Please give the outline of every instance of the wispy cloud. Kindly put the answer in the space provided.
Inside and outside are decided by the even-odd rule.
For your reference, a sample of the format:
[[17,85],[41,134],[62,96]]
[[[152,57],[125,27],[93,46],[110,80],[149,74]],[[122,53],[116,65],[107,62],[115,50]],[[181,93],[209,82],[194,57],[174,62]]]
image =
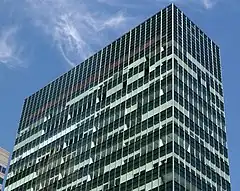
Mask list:
[[119,14],[114,17],[108,19],[104,22],[103,27],[111,27],[118,28],[121,24],[121,23],[125,22],[125,18],[126,19],[122,13]]
[[83,1],[73,0],[58,0],[58,3],[54,0],[44,0],[40,1],[32,0],[26,0],[26,4],[28,13],[33,19],[35,26],[39,27],[44,33],[48,35],[52,38],[54,43],[59,50],[62,54],[66,61],[72,66],[79,63],[79,62],[92,54],[94,51],[93,47],[95,45],[99,46],[100,39],[104,42],[104,39],[99,38],[103,30],[113,31],[123,27],[126,21],[126,17],[122,12],[112,13],[106,10],[104,11],[102,10],[98,11],[96,5],[91,4],[92,0],[87,3]]
[[12,68],[20,65],[22,62],[20,58],[20,54],[22,49],[19,47],[15,38],[16,33],[18,29],[15,27],[9,27],[7,28],[3,28],[1,29],[0,40],[0,64],[3,64],[7,66],[8,67]]
[[202,0],[202,2],[205,8],[208,9],[212,8],[216,3],[216,1],[210,0]]
[[[51,43],[59,52],[70,66],[74,66],[111,40],[139,22],[144,17],[145,13],[157,6],[160,8],[168,3],[173,2],[180,4],[192,5],[196,7],[203,7],[206,9],[212,9],[218,0],[130,0],[56,0],[29,0],[25,0],[21,1],[21,5],[13,0],[7,0],[2,4],[5,4],[5,8],[14,7],[9,11],[14,21],[30,28],[33,27]],[[19,49],[16,44],[15,37],[17,31],[16,27],[11,29],[2,30],[0,45],[0,62],[5,64],[10,63],[9,65],[20,62],[19,55]]]
[[213,8],[215,4],[216,5],[218,1],[219,0],[155,0],[158,2],[165,2],[174,3],[185,4],[189,6],[202,6],[203,8],[208,10],[209,9]]

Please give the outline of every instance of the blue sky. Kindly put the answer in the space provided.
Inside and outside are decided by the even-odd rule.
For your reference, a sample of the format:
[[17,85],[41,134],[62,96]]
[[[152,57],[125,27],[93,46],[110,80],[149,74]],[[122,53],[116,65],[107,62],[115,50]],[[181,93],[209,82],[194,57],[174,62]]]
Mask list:
[[238,191],[240,179],[239,172],[240,168],[239,139],[240,130],[238,121],[240,104],[240,65],[239,61],[240,27],[239,23],[240,11],[240,0],[234,0],[160,0],[56,0],[23,0],[19,1],[9,0],[2,0],[0,3],[0,127],[1,133],[0,142],[0,146],[10,151],[12,150],[14,142],[24,98],[30,95],[89,56],[144,20],[157,12],[171,2],[175,2],[188,16],[220,46],[222,59],[224,87],[226,111],[228,141],[230,160],[232,191]]

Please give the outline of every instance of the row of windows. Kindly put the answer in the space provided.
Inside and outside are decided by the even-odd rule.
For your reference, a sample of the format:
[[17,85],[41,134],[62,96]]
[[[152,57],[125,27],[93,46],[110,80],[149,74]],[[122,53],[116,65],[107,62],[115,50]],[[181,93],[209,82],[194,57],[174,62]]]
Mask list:
[[[154,167],[154,169],[146,172],[145,170],[135,174],[133,178],[127,181],[120,184],[119,179],[118,177],[123,173],[124,167],[123,169],[117,168],[108,173],[105,174],[96,178],[91,181],[87,182],[88,181],[84,181],[81,187],[77,187],[81,190],[90,190],[97,187],[105,184],[107,189],[113,188],[117,188],[121,190],[133,190],[161,177],[163,180],[165,177],[166,181],[168,181],[172,179],[172,173],[173,165],[172,158],[168,158],[164,164],[160,165],[157,162]],[[64,186],[71,182],[71,177],[73,181],[77,179],[77,176],[70,177],[70,181],[67,177],[60,182],[56,182],[58,187],[59,188]]]
[[[175,44],[174,48],[174,52],[180,59],[184,60],[185,63],[189,65],[190,65],[190,68],[192,63],[193,62],[189,62],[187,56],[187,51],[184,50],[183,52],[180,46],[179,48],[176,47],[176,43],[173,44]],[[220,63],[219,64],[219,70],[217,71],[219,74],[218,73],[216,77],[216,75],[214,76],[212,71],[211,67],[212,69],[212,65],[209,70],[208,69],[209,67],[207,66],[206,68],[208,72],[210,70],[209,74],[210,73],[212,75],[217,79],[218,79],[219,82],[222,82],[221,74],[221,70]],[[204,55],[201,55],[201,57],[204,57]],[[195,66],[193,65],[191,66],[193,67]],[[213,70],[218,70],[216,69],[215,69]]]
[[[206,100],[202,99],[200,95],[195,92],[185,84],[181,83],[183,82],[175,76],[174,79],[174,99],[183,107],[188,111],[190,111],[189,116],[192,119],[195,114],[195,119],[197,122],[200,117],[200,121],[201,125],[203,125],[202,121],[207,126],[211,126],[209,125],[214,124],[214,126],[219,126],[223,129],[225,129],[225,121],[224,112],[219,110],[220,109],[215,109],[215,107]],[[209,91],[207,91],[207,95],[211,95]],[[220,131],[220,137],[222,133]],[[211,121],[210,123],[208,122]]]
[[[163,51],[162,53],[164,58],[164,53],[166,53],[166,51]],[[131,64],[131,60],[130,58],[130,62]],[[36,115],[34,118],[36,119]],[[168,49],[171,50],[171,48]],[[157,55],[156,58],[158,55],[157,53]],[[169,52],[168,54],[170,54]],[[47,93],[46,91],[45,93]],[[146,54],[146,53],[145,52],[145,54]],[[142,56],[143,56],[143,55],[142,54]],[[44,94],[43,93],[43,95],[44,95]],[[55,95],[55,97],[56,97],[56,96]],[[49,97],[49,99],[50,99],[50,98]],[[27,108],[27,110],[28,110],[28,109]]]
[[[84,124],[79,125],[77,129],[51,144],[38,151],[39,157],[55,148],[61,148],[57,151],[52,153],[43,158],[39,164],[33,167],[32,161],[36,160],[37,155],[36,152],[11,166],[11,170],[17,166],[20,173],[11,179],[8,184],[10,184],[33,172],[34,168],[38,169],[41,175],[37,178],[17,189],[22,189],[31,188],[31,183],[35,184],[40,182],[45,183],[43,189],[61,187],[74,180],[90,173],[92,177],[97,178],[88,183],[84,182],[78,189],[89,190],[94,186],[101,185],[113,175],[103,173],[103,167],[107,164],[131,153],[139,149],[143,153],[150,150],[154,150],[154,152],[141,156],[143,162],[150,161],[162,152],[161,148],[168,149],[167,153],[172,151],[172,146],[168,148],[164,146],[157,150],[159,143],[155,138],[159,137],[159,130],[151,133],[138,139],[127,142],[125,148],[116,149],[116,146],[124,140],[128,139],[160,122],[172,117],[173,112],[172,107],[142,122],[142,115],[164,103],[172,99],[172,74],[162,80],[151,84],[149,90],[144,91],[132,97],[115,107],[110,109],[109,105],[123,96],[133,91],[157,77],[172,69],[172,60],[165,61],[152,72],[149,71],[149,67],[162,58],[172,54],[172,47],[167,45],[163,45],[164,51],[160,52],[160,43],[164,44],[172,40],[172,17],[171,6],[167,9],[162,11],[162,17],[158,14],[125,35],[84,62],[26,100],[19,130],[24,128],[39,118],[43,117],[43,112],[48,113],[56,105],[60,106],[75,97],[113,75],[136,60],[147,54],[147,62],[134,68],[130,68],[128,74],[123,75],[119,72],[119,78],[114,78],[103,86],[95,94],[89,95],[82,100],[34,129],[30,131],[15,142],[20,142],[41,129],[45,130],[46,136],[41,137],[26,145],[14,153],[14,157],[38,144],[79,121],[84,119],[97,111],[105,108],[105,111],[99,112],[98,116],[87,119]],[[207,85],[211,85],[222,97],[222,92],[221,85],[216,82],[212,84],[212,78],[201,72],[194,64],[189,62],[188,64],[198,75],[197,81],[203,80],[207,81]],[[101,167],[94,169],[93,165],[89,165],[72,174],[72,167],[75,162],[83,161],[91,156],[94,161],[94,165],[98,164]],[[120,179],[116,179],[115,183],[112,179],[109,185],[104,188],[107,190],[125,188],[133,189],[132,180],[119,186]],[[133,166],[138,166],[140,162],[140,156],[137,165],[132,165],[133,160],[126,161],[125,165],[122,165],[122,172],[132,171]],[[213,104],[218,106],[223,111],[223,103],[219,100],[217,95],[209,94]],[[127,84],[127,80],[143,70],[145,76],[130,84]],[[49,179],[57,174],[61,171],[68,175],[63,180],[55,182]],[[118,91],[107,97],[105,92],[113,88],[123,82],[123,89]],[[128,129],[119,133],[108,136],[108,134],[123,125],[126,125]],[[125,109],[134,105],[138,104],[138,109],[130,113],[125,116]],[[203,102],[201,96],[195,100],[195,96],[190,87],[188,93],[194,95],[193,102],[196,102],[195,106]],[[161,137],[164,144],[171,145],[172,134],[169,134],[168,138]],[[183,105],[183,95],[176,92],[174,98]],[[97,132],[90,131],[85,136],[83,131],[88,131],[93,125],[97,128]],[[182,121],[182,112],[176,110],[175,117]],[[187,105],[188,110],[194,111],[191,99]],[[213,125],[214,138],[217,132],[215,129],[216,124],[208,120],[208,123]],[[213,116],[224,124],[224,121],[218,113]],[[33,120],[26,117],[38,110]],[[64,155],[64,164],[60,165],[57,161]],[[193,116],[188,120],[183,117],[187,125],[193,121]],[[195,29],[189,24],[189,33],[195,33]],[[202,128],[198,129],[196,125],[190,127],[200,133]],[[161,40],[156,36],[161,33],[166,34]],[[183,82],[179,79],[176,87],[180,87]],[[170,133],[171,131],[164,132],[165,126],[160,132],[160,134]],[[219,131],[219,135],[224,137],[225,142],[225,132]],[[74,150],[78,150],[78,154],[73,156],[71,154]],[[184,70],[179,65],[176,71],[180,72]],[[210,138],[210,142],[219,144],[215,139]],[[49,101],[60,97],[62,100],[49,102]],[[156,56],[151,57],[153,52],[157,49]],[[55,167],[50,167],[53,161],[56,161]],[[102,178],[98,177],[99,174],[93,171],[101,172]],[[218,58],[214,57],[214,62],[218,63]],[[68,144],[67,148],[63,149],[63,144]],[[91,142],[98,145],[92,148]],[[223,147],[219,142],[220,153]],[[164,94],[160,96],[160,87]],[[65,95],[65,99],[61,97],[60,94]],[[101,154],[107,157],[101,159]],[[179,184],[175,189],[181,189]],[[160,26],[160,19],[164,25]],[[165,190],[172,187],[165,186]],[[97,78],[98,73],[103,74]],[[105,66],[100,68],[100,63]],[[72,117],[68,121],[68,115]],[[141,180],[137,178],[133,182]],[[224,153],[228,153],[226,151],[224,146]],[[66,92],[67,87],[71,87]],[[202,88],[205,92],[209,91]],[[153,142],[153,145],[147,144]],[[98,97],[99,103],[96,102]],[[209,108],[214,112],[213,108]],[[199,115],[203,114],[199,111]],[[50,184],[50,188],[46,186]],[[48,102],[44,107],[43,105]]]
[[[44,99],[39,99],[38,95],[43,96],[47,94],[52,95],[56,98],[60,96],[63,92],[65,88],[63,86],[67,85],[68,81],[71,85],[72,80],[74,80],[70,78],[73,77],[75,72],[80,71],[75,76],[75,80],[73,81],[79,82],[83,82],[83,79],[87,79],[87,75],[91,77],[100,71],[100,74],[107,73],[109,72],[104,68],[111,68],[107,66],[113,63],[107,62],[110,60],[117,62],[119,55],[120,57],[125,54],[123,53],[128,51],[129,46],[126,45],[130,41],[125,37],[129,36],[129,33],[133,33],[134,30],[138,33],[134,35],[130,35],[136,37],[141,36],[141,38],[146,37],[141,41],[146,43],[148,36],[144,35],[145,31],[143,27],[147,26],[150,27],[150,25],[147,25],[145,22],[134,29],[99,52],[91,57],[83,63],[78,66],[59,78],[51,84],[41,90],[29,98],[28,102],[32,105],[26,108],[27,112],[28,112],[30,108],[36,110],[41,107],[45,101]],[[87,87],[91,87],[89,83],[90,80],[87,80],[86,87],[83,91],[86,91]],[[148,48],[146,44],[144,44],[144,51],[147,52]],[[58,85],[59,90],[54,91],[53,87],[57,87]],[[151,32],[152,37],[156,37],[153,31]],[[150,24],[155,26],[155,21]],[[100,68],[100,63],[105,66]],[[26,117],[30,115],[30,113],[26,113]],[[163,17],[163,21],[164,20],[168,19]],[[96,70],[95,71],[95,67],[100,69]],[[165,30],[163,26],[162,32]],[[172,31],[168,28],[168,32]],[[133,42],[133,38],[131,43],[136,44]],[[171,28],[171,25],[167,26]],[[61,83],[65,81],[67,83]],[[31,102],[32,99],[35,102]],[[169,18],[170,22],[172,20]],[[157,24],[161,22],[156,22]],[[102,80],[100,77],[100,82]],[[95,84],[91,86],[93,86],[97,83],[93,83]],[[162,18],[157,18],[160,19]]]
[[[174,145],[174,152],[187,162],[193,167],[194,167],[203,174],[207,176],[211,179],[211,174],[208,173],[209,169],[211,169],[213,170],[210,166],[206,165],[204,158],[204,154],[207,154],[206,159],[207,159],[212,162],[210,163],[216,164],[216,167],[220,169],[228,175],[229,175],[229,166],[221,159],[220,161],[219,158],[217,155],[215,155],[207,149],[200,149],[198,150],[202,152],[200,153],[197,153],[197,148],[196,150],[197,144],[196,146],[192,145],[190,147],[190,152],[187,152],[185,147],[185,149],[177,144],[176,142]],[[213,179],[214,183],[215,182],[217,181]],[[194,151],[195,149],[195,153]]]
[[[163,63],[161,71],[163,72],[167,69],[163,69],[166,67],[163,67],[167,65],[166,64],[165,65],[166,61],[165,63]],[[133,84],[133,89],[137,87],[134,86],[136,86],[137,82],[136,80]],[[140,78],[139,82],[139,86],[141,86],[142,83],[140,82],[143,81],[143,79],[141,80]],[[170,63],[169,65],[168,63],[168,66],[170,66],[170,68],[168,67],[168,69],[171,69],[171,63],[172,62],[167,62]],[[160,73],[158,71],[157,73],[158,69],[157,67],[156,71],[156,75]],[[111,97],[107,98],[107,102],[109,103],[110,99],[110,98]],[[128,88],[129,92],[131,89],[132,88]],[[130,83],[129,87],[132,87]],[[112,97],[114,97],[115,94],[114,93]],[[26,137],[24,136],[21,140]],[[92,105],[90,104],[89,104],[87,105]],[[221,106],[223,105],[222,103]],[[186,90],[185,92],[187,92]],[[93,110],[92,112],[94,112]],[[84,107],[85,109],[85,106]]]
[[[102,144],[97,146],[96,147],[96,153],[94,152],[93,151],[92,156],[94,156],[98,153],[102,152],[104,148],[108,145],[112,145],[115,141],[116,140],[118,140],[118,142],[122,142],[124,137],[124,140],[129,139],[127,138],[132,137],[145,130],[153,126],[153,124],[157,124],[161,121],[165,120],[165,117],[159,118],[159,116],[163,116],[164,115],[157,114],[153,117],[149,118],[149,119],[144,121],[142,126],[140,122],[135,128],[135,126],[124,132],[119,135],[117,134],[113,136],[113,139],[111,139],[104,141],[104,138],[107,134],[104,129],[100,129],[91,139],[91,135],[88,136],[90,137],[84,137],[78,136],[78,139],[73,140],[74,137],[78,135],[70,135],[70,140],[69,144],[73,150],[75,149],[75,145],[71,145],[73,142],[77,143],[78,141],[77,148],[82,148],[80,147],[87,148],[83,145],[86,144],[88,145],[88,150],[91,146],[91,142],[97,139],[98,139],[97,144]],[[59,145],[63,145],[63,142],[62,144],[58,142],[54,143],[53,143],[46,148],[47,149],[42,149],[43,152],[48,152],[49,149],[55,147]],[[21,167],[25,162],[23,161],[27,161],[31,162],[31,160],[35,160],[33,156],[28,156],[25,160],[21,161]],[[170,114],[171,112],[170,109],[167,113],[166,117],[170,117],[171,115]],[[20,163],[17,163],[13,166],[11,167],[13,170],[15,165],[19,167],[20,169]],[[163,136],[165,132],[163,127],[163,130],[161,130],[161,136]],[[110,132],[111,131],[110,124],[109,126],[105,128],[107,131],[108,127]],[[116,124],[114,126],[117,130],[118,126],[117,124]],[[67,155],[69,153],[62,153],[63,155]],[[82,155],[83,157],[81,160],[82,161],[84,160],[84,155]],[[52,155],[53,159],[58,157],[53,156]],[[86,158],[90,157],[86,154]],[[38,154],[42,156],[41,152]],[[78,142],[80,138],[81,142]],[[68,151],[72,153],[72,150]],[[144,140],[144,137],[141,138]],[[112,129],[113,131],[113,127],[112,125]],[[59,155],[59,153],[55,155]],[[45,164],[44,162],[43,160],[43,164]],[[104,134],[101,133],[105,132]],[[112,142],[110,141],[115,140]],[[150,133],[149,136],[151,135]],[[100,138],[97,137],[102,137]]]
[[[140,167],[140,166],[144,165],[148,162],[150,162],[159,158],[160,155],[160,157],[164,156],[169,153],[172,152],[172,143],[170,143],[166,145],[149,152],[140,156],[135,156],[134,160],[131,159],[121,167],[120,166],[110,172],[103,174],[104,165],[105,166],[109,164],[107,158],[106,160],[102,160],[95,163],[84,167],[79,169],[75,173],[66,175],[65,179],[66,179],[70,178],[70,182],[64,181],[62,181],[66,184],[76,180],[76,179],[73,178],[81,178],[89,174],[95,179],[100,179],[100,177],[108,177],[109,173],[114,175],[109,176],[111,177],[117,177],[135,169]],[[55,169],[51,171],[43,174],[38,177],[38,181],[40,184],[39,180],[44,181],[50,179],[53,175],[54,177],[54,173],[58,174],[60,169]],[[119,158],[120,159],[125,156],[121,156],[122,152],[118,152],[117,156],[116,154],[115,156],[113,152],[113,156],[109,155],[109,158],[114,156]],[[70,169],[72,163],[70,161],[66,162],[65,162],[64,166],[68,166]],[[13,181],[13,178],[11,181],[7,182],[7,184],[11,183],[12,181],[14,182],[17,180]],[[104,178],[106,182],[105,183],[109,181],[109,179]],[[98,170],[100,170],[100,175],[102,176],[99,176]],[[75,161],[78,162],[78,158],[76,158]],[[93,175],[93,170],[95,171],[95,175]],[[61,166],[61,170],[63,170],[63,166]],[[97,166],[99,166],[99,169],[96,169]],[[99,183],[101,185],[102,183],[103,182]]]
[[[208,108],[206,107],[201,108],[200,106],[198,110],[196,106],[194,107],[192,103],[188,102],[188,100],[183,98],[182,96],[175,91],[174,92],[174,99],[177,103],[188,111],[192,112],[194,113],[189,114],[189,116],[190,120],[197,122],[195,123],[202,127],[204,126],[209,133],[213,135],[215,139],[219,139],[224,145],[226,142],[226,133],[223,125],[220,125],[219,121],[223,120],[220,115],[212,115],[216,117],[212,119],[211,118],[207,118],[207,114],[209,114],[211,115],[213,112],[209,112],[207,113],[206,110],[208,111],[211,107]],[[181,118],[181,121],[184,121],[182,114],[183,113],[177,113],[175,114]],[[188,127],[191,122],[187,121],[186,121]],[[217,122],[215,122],[216,120],[217,118]],[[205,111],[204,113],[202,112]],[[222,142],[221,140],[222,138]]]
[[[155,63],[156,61],[160,60],[160,46],[156,49],[157,53],[156,56],[152,56],[145,64],[145,67],[143,63],[138,66],[134,68],[134,73],[135,75],[137,71],[139,72],[143,71],[144,67],[146,71],[146,67],[150,64],[151,65]],[[114,80],[109,80],[108,87],[107,85],[108,90],[112,88],[116,85],[122,83],[122,82],[127,80],[127,74],[123,75],[122,74],[123,71],[122,71],[118,73],[119,78],[114,78]],[[171,62],[168,62],[167,66],[164,61],[162,68],[162,75],[166,69],[170,70],[171,64]],[[150,80],[152,80],[154,76],[155,72],[151,72],[153,73],[150,73]],[[53,110],[49,110],[46,114],[46,108],[45,111],[45,115],[51,115],[51,113],[48,113],[52,111]],[[132,70],[130,70],[129,73],[129,77],[131,77],[133,75]],[[36,117],[35,115],[34,119],[35,121],[41,117],[41,115],[38,116],[40,117]],[[159,71],[155,73],[157,75],[161,74],[159,72],[160,72],[159,68],[156,69],[159,70]],[[24,138],[20,137],[21,141],[23,139],[25,139],[27,135],[24,136]],[[107,90],[104,86],[102,89],[102,90],[106,91]],[[145,84],[146,82],[147,78],[145,78],[144,81]],[[17,144],[20,140],[18,139],[17,139]],[[26,123],[27,125],[27,122],[25,118]],[[139,83],[141,84],[141,80]],[[58,106],[60,104],[59,102]],[[163,53],[165,52],[164,50]],[[102,91],[97,91],[100,92]],[[171,51],[171,48],[170,49]]]
[[[18,143],[24,140],[28,137],[36,133],[43,127],[49,127],[45,131],[51,131],[53,121],[60,121],[60,119],[63,119],[59,125],[56,125],[59,131],[63,130],[58,126],[60,125],[66,127],[65,125],[68,121],[68,112],[73,118],[69,121],[72,123],[79,120],[79,117],[75,115],[81,115],[80,119],[82,120],[92,114],[101,109],[108,106],[128,93],[140,87],[152,80],[156,77],[160,77],[160,65],[154,71],[150,72],[150,75],[146,75],[143,77],[135,81],[127,86],[127,73],[122,77],[118,78],[118,80],[113,80],[111,87],[110,83],[104,86],[97,92],[95,92],[87,96],[66,110],[65,112],[51,117],[51,119],[41,125],[36,127],[27,133],[22,136],[17,140],[17,144]],[[160,87],[160,79],[155,83],[150,84],[150,90],[155,87],[155,91],[159,92],[160,88],[165,92],[170,89],[171,83],[171,74],[166,78],[163,77],[163,79]],[[109,86],[112,88],[122,83],[122,80],[124,80],[123,89],[107,97],[106,96],[106,92]],[[161,73],[163,74],[167,71],[171,70],[172,63],[171,59],[166,62],[165,60],[161,67]],[[139,68],[140,70],[139,72],[143,71],[143,67],[148,67],[147,63],[146,65],[140,64]],[[97,97],[100,99],[100,103],[96,103]],[[164,103],[164,98],[165,94],[164,93],[162,104]],[[131,99],[136,99],[136,95]],[[12,156],[15,157],[15,152]],[[128,75],[131,72],[129,71]],[[53,136],[50,133],[48,134]]]
[[[153,103],[155,108],[159,106],[159,104],[163,104],[170,100],[172,97],[171,91],[169,91],[165,94],[162,95],[160,100],[160,79],[150,84],[150,88],[145,90],[130,98],[127,101],[120,104],[110,110],[106,109],[106,110],[100,113],[98,117],[91,118],[91,120],[86,120],[86,123],[81,128],[86,131],[92,126],[93,120],[95,126],[101,128],[103,123],[102,123],[104,118],[107,122],[107,116],[114,117],[114,110],[115,112],[115,118],[123,117],[126,108],[137,103],[139,108],[143,104],[148,102],[149,99],[150,103],[143,106],[144,114],[149,104],[149,110],[153,110]],[[69,116],[64,113],[52,118],[52,119],[41,125],[48,128],[45,129],[46,135],[45,140],[64,130],[67,127],[88,116],[85,112],[87,112],[86,109],[82,111],[76,108],[74,113],[72,113],[72,119],[68,121],[67,118]],[[43,138],[39,138],[29,143],[22,148],[18,150],[13,153],[13,158],[15,158],[22,153],[39,144],[39,140]],[[161,81],[161,87],[165,92],[171,89],[171,75]],[[61,123],[62,129],[59,125],[55,125],[57,129],[51,129],[53,121],[60,121],[60,119],[64,119],[65,123],[61,120],[62,125]],[[111,100],[120,99],[118,92],[111,95]],[[107,97],[103,104],[104,106],[108,99],[109,98]],[[141,79],[139,79],[137,84],[140,84]],[[153,101],[155,95],[156,97],[155,101]],[[100,104],[96,107],[100,108]],[[119,92],[121,96],[121,89]],[[95,112],[92,110],[91,114]],[[61,116],[65,115],[65,117]],[[54,132],[54,134],[50,132]],[[38,132],[33,132],[36,133]]]
[[[190,152],[191,154],[193,150],[193,155],[194,153],[198,156],[204,161],[204,157],[205,158],[212,162],[212,164],[216,164],[217,167],[220,167],[219,164],[220,159],[223,163],[225,160],[220,157],[219,159],[219,155],[214,155],[208,148],[204,147],[203,141],[201,139],[199,144],[199,138],[197,137],[194,138],[187,133],[189,132],[184,131],[181,126],[176,126],[175,124],[175,134],[178,135],[181,141],[184,140],[187,145],[185,145],[185,146],[187,150],[187,146],[191,146],[190,148]],[[225,167],[226,167],[224,171],[229,175],[229,168],[227,163],[225,161]],[[227,152],[227,151],[226,147],[224,150],[221,146],[220,153],[222,154],[223,152]],[[222,167],[224,166],[223,164]],[[190,134],[192,134],[191,132]],[[200,155],[201,153],[201,157]]]
[[[180,10],[177,15],[176,11],[174,14],[174,40],[179,43],[180,46],[183,47],[184,51],[187,51],[200,63],[218,79],[221,81],[221,69],[220,62],[219,49],[214,42],[211,41],[197,26],[188,19],[186,17]],[[209,61],[205,60],[208,59]],[[182,21],[183,18],[183,23]],[[183,29],[182,27],[183,24]],[[213,53],[213,58],[212,56]]]
[[[204,178],[200,178],[200,175],[197,173],[196,175],[194,170],[190,170],[188,166],[184,167],[184,165],[181,161],[180,164],[177,159],[174,159],[174,170],[176,174],[175,174],[177,181],[185,188],[189,188],[187,189],[191,190],[191,187],[194,186],[200,190],[217,190],[215,186],[212,184],[217,182],[217,184],[222,187],[221,188],[225,190],[230,191],[230,183],[227,181],[222,177],[221,177],[217,174],[213,173],[213,177],[214,182],[207,182],[206,181]],[[210,174],[207,174],[208,176],[211,175],[211,171],[206,171]],[[184,180],[186,180],[186,184],[185,182]],[[178,174],[179,176],[179,177],[177,176]]]
[[[211,163],[216,165],[216,167],[220,169],[228,175],[229,175],[229,168],[228,164],[221,159],[216,155],[215,155],[201,144],[199,144],[197,140],[194,140],[191,136],[190,137],[186,131],[184,134],[184,131],[179,129],[179,133],[178,131],[178,127],[175,126],[175,132],[181,138],[179,141],[182,146],[181,146],[176,143],[174,145],[174,152],[187,162],[193,167],[194,167],[204,175],[216,182],[215,175],[216,177],[216,172],[210,167],[205,163],[205,158],[210,161],[211,161]],[[211,177],[211,173],[208,172],[212,170],[212,175]],[[189,152],[186,151],[189,146]],[[177,141],[176,137],[174,141]],[[184,137],[185,134],[185,138]],[[185,143],[184,142],[185,139]]]
[[[189,120],[190,119],[186,116],[176,108],[174,108],[174,117],[179,120],[182,124],[185,124],[187,128],[190,128],[192,132],[193,132],[203,140],[205,140],[206,143],[208,143],[214,148],[227,158],[228,158],[227,149],[226,147],[221,144],[221,143],[216,140],[218,139],[214,139],[213,136],[212,136],[201,127],[198,126],[195,122],[191,121],[191,125],[190,126]],[[179,115],[175,113],[179,113],[181,115]]]
[[[134,136],[134,135],[151,127],[155,124],[157,124],[161,121],[163,121],[172,116],[172,106],[164,111],[140,123],[135,127],[135,126],[124,133],[123,132],[119,135],[116,135],[119,142],[122,142],[123,138],[126,139],[130,136]],[[95,136],[90,134],[88,137],[83,138],[79,137],[84,145],[85,140],[88,147],[84,147],[84,148],[88,148],[90,150],[85,150],[85,156],[86,159],[90,157],[89,154],[90,154],[91,142],[95,140],[90,137],[102,137],[101,132],[105,132],[104,135],[107,135],[108,130],[114,130],[112,129],[108,129],[108,125],[107,128],[100,129],[99,131],[95,133]],[[32,156],[37,154],[36,153],[31,155],[11,166],[10,171],[16,166],[20,169],[20,168],[24,163],[28,161],[28,158],[31,162],[31,159],[35,160],[36,156],[34,157]],[[110,138],[108,141],[104,142],[100,141],[101,145],[96,146],[96,150],[99,154],[100,150],[102,152],[104,148],[104,146],[111,145],[112,147],[112,141]],[[39,151],[38,155],[42,155],[46,153],[52,148],[55,143],[52,143]],[[58,142],[56,145],[62,145],[65,140],[64,136],[61,140],[62,144]],[[129,152],[123,152],[123,153],[127,155],[130,151],[129,150],[126,146],[125,150]],[[116,126],[116,123],[114,126],[116,129],[124,124],[120,124]],[[78,142],[78,147],[81,148],[81,142]],[[75,137],[77,135],[70,135],[69,138]],[[18,178],[26,176],[26,174],[22,173],[23,175]],[[79,161],[84,161],[84,155],[82,155],[83,159]],[[42,161],[42,164],[46,164],[46,161]],[[127,117],[126,115],[126,120],[128,119],[130,115],[128,115]],[[120,118],[119,122],[124,121],[123,119],[121,120]],[[93,152],[94,157],[97,153]],[[60,154],[66,155],[66,153],[62,153]],[[82,128],[78,128],[81,130],[82,132]],[[87,152],[88,154],[87,156],[86,154]],[[53,156],[53,158],[57,158],[55,157]],[[31,173],[28,171],[27,169],[28,173]],[[106,129],[107,131],[103,130]],[[72,148],[74,149],[73,145]],[[132,118],[135,119],[135,117]],[[46,159],[49,160],[49,158]],[[163,133],[165,132],[164,130]],[[106,139],[107,141],[107,136]]]
[[[223,93],[222,84],[221,84],[216,81],[207,73],[202,72],[199,68],[195,66],[196,65],[189,60],[187,61],[189,62],[184,62],[185,64],[197,74],[197,79],[187,72],[187,70],[183,68],[179,63],[178,65],[178,62],[175,58],[174,65],[174,72],[176,76],[179,76],[180,80],[184,82],[186,84],[188,83],[190,87],[193,86],[193,88],[197,90],[197,88],[202,89],[202,88],[204,89],[205,87],[201,87],[203,86],[201,83],[202,80],[206,82],[206,87],[207,88],[211,88],[210,87],[216,91],[222,97],[223,97]],[[216,100],[218,96],[216,94]],[[196,67],[191,67],[194,66]]]
[[[205,175],[207,175],[210,179],[212,178],[213,182],[209,183],[208,181],[208,184],[204,178],[200,178],[200,175],[193,170],[189,170],[191,169],[187,166],[185,168],[184,165],[181,161],[180,164],[176,158],[174,160],[174,170],[176,174],[175,175],[176,178],[179,183],[185,188],[191,190],[191,186],[196,186],[199,190],[217,190],[213,183],[217,183],[221,188],[225,190],[230,191],[230,183],[222,177],[221,177],[208,167]],[[205,168],[204,165],[201,167]],[[184,180],[186,180],[186,184],[185,182]],[[177,176],[178,174],[179,176],[179,177]],[[212,173],[212,177],[211,176]]]
[[[101,56],[97,56],[95,55],[88,60],[91,60],[95,60],[93,58],[97,59],[97,58]],[[120,39],[117,40],[117,41],[112,44],[115,44],[111,46],[115,48],[116,48],[115,45],[116,43],[117,45],[118,40],[120,43]],[[108,48],[106,51],[106,49],[105,49],[102,51],[106,53],[107,51],[108,49],[108,51],[109,53],[112,51]],[[123,38],[125,38],[125,36],[129,36],[130,35],[126,35],[130,33],[127,33]],[[89,63],[95,63],[93,62],[88,61],[90,62],[88,63],[87,61],[86,61],[88,64],[89,65]],[[142,27],[146,25],[142,24],[141,24]],[[153,24],[156,22],[152,22],[152,27],[153,25]],[[141,31],[142,32],[144,31],[139,30],[139,33]],[[89,73],[87,72],[81,72],[84,73]],[[110,58],[114,58],[114,56],[113,56]],[[138,28],[140,29],[140,25]],[[155,18],[154,16],[152,19]],[[171,14],[168,15],[171,16]],[[133,30],[131,31],[136,31],[134,30]],[[124,41],[122,40],[121,40],[122,42]],[[72,72],[71,72],[69,73],[74,73]],[[72,76],[70,75],[69,75],[67,76]],[[63,77],[62,77],[63,79],[65,78]],[[163,20],[165,20],[164,18]],[[170,18],[169,20],[171,20]],[[158,21],[157,23],[159,23]],[[142,36],[144,36],[143,34]],[[127,40],[126,42],[128,42]],[[113,50],[112,52],[114,52]],[[104,58],[104,55],[103,56]]]

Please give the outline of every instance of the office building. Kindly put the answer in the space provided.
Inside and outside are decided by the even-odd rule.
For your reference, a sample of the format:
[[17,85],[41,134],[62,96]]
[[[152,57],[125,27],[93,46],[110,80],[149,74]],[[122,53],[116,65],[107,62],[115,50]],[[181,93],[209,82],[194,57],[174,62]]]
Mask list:
[[7,171],[8,162],[9,158],[9,153],[5,150],[2,148],[0,148],[0,191],[4,190],[3,189],[3,185]]
[[56,190],[63,191],[73,190],[88,191],[125,191],[129,190],[138,191],[170,191],[174,190],[207,191],[230,190],[229,166],[227,146],[222,79],[219,47],[181,11],[173,3],[86,60],[29,97],[25,99],[21,118],[7,180],[6,191],[36,191]]

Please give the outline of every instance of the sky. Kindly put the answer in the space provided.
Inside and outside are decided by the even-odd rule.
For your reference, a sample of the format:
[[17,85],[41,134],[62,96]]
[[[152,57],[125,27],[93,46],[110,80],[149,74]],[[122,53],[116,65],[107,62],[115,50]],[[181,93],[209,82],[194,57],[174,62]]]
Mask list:
[[239,172],[240,168],[240,141],[239,137],[240,131],[238,120],[240,116],[240,65],[238,56],[240,52],[239,43],[240,45],[240,27],[239,23],[240,11],[240,0],[234,0],[130,0],[28,0],[0,0],[0,133],[0,146],[11,152],[13,148],[14,143],[24,99],[32,94],[91,55],[163,8],[173,2],[195,23],[212,39],[220,46],[222,63],[226,113],[228,143],[230,162],[230,167],[232,190],[236,191],[240,188],[239,184],[240,180]]

